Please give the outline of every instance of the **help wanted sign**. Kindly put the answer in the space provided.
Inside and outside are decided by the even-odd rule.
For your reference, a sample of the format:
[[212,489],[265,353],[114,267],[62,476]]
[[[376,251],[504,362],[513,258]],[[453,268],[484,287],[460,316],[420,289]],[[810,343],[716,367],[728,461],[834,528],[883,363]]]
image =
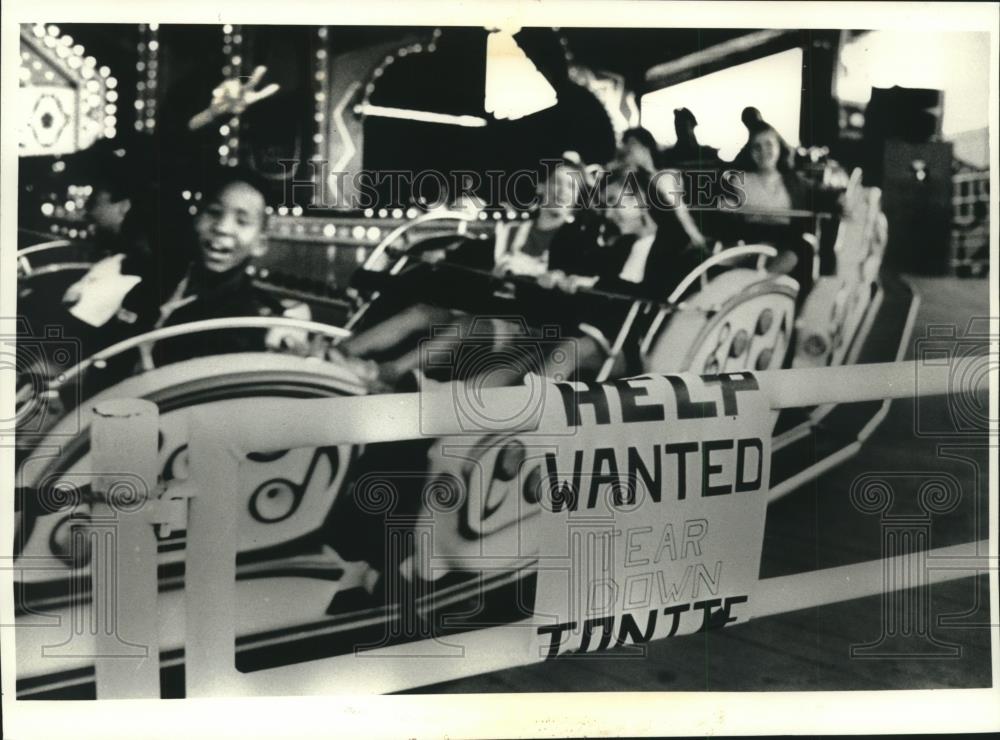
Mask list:
[[539,552],[535,621],[538,656],[548,660],[567,653],[583,653],[707,630],[746,619],[759,570],[767,502],[772,414],[751,373],[717,376],[646,376],[607,384],[557,383],[547,389],[544,426],[559,436],[559,444],[544,456],[541,515],[535,523]]

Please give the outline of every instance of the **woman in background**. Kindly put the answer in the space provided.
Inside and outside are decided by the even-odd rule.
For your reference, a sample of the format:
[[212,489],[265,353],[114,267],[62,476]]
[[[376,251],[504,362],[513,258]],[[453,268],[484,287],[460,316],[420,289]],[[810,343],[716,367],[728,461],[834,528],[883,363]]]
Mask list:
[[813,250],[803,237],[811,231],[812,220],[793,217],[788,211],[807,211],[830,210],[835,204],[826,202],[821,193],[793,169],[791,149],[777,131],[767,122],[751,116],[744,119],[748,129],[748,141],[733,163],[733,170],[727,172],[731,189],[743,194],[735,212],[747,211],[741,220],[739,238],[748,243],[767,243],[779,248],[779,255],[769,268],[774,272],[791,273],[803,286],[811,279]]

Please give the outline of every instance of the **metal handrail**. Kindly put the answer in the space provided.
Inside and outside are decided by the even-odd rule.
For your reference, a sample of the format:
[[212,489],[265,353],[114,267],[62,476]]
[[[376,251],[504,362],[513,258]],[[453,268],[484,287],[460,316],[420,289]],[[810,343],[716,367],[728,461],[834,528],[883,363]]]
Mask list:
[[791,218],[813,218],[822,220],[833,218],[836,214],[826,211],[815,211],[804,209],[779,209],[721,208],[714,211],[720,214],[736,216],[772,217]]
[[745,245],[728,248],[710,257],[695,268],[684,278],[667,298],[668,304],[675,304],[692,284],[710,269],[718,265],[729,261],[733,259],[755,254],[759,256],[758,269],[762,269],[762,262],[765,257],[775,257],[778,252],[776,248],[768,245]]
[[230,318],[209,319],[157,329],[116,343],[98,352],[59,375],[53,387],[57,388],[96,364],[105,362],[110,358],[123,352],[169,338],[202,332],[249,328],[254,329],[288,328],[314,332],[341,339],[351,336],[351,332],[340,327],[309,320],[284,317],[234,317]]
[[415,218],[402,224],[394,229],[382,239],[362,265],[362,269],[370,269],[370,265],[375,264],[393,242],[413,227],[429,222],[439,220],[455,220],[468,223],[476,220],[475,216],[467,213],[455,211],[446,211],[421,214]]
[[26,247],[17,251],[16,255],[19,259],[28,255],[60,247],[75,245],[78,243],[68,240],[55,240]]

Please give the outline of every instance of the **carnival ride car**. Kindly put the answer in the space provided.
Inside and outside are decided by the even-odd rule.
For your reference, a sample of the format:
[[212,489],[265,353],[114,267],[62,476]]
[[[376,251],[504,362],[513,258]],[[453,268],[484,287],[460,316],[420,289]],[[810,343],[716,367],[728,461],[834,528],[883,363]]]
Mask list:
[[[244,673],[366,651],[388,650],[520,620],[537,587],[531,548],[484,570],[479,559],[538,513],[539,460],[526,454],[532,442],[501,423],[490,433],[368,445],[341,444],[246,453],[238,478],[236,582],[235,666]],[[542,290],[532,279],[496,275],[469,265],[421,261],[421,253],[447,245],[478,246],[463,233],[469,215],[448,213],[415,219],[457,223],[454,236],[407,244],[407,224],[387,235],[359,275],[355,310],[345,329],[311,321],[271,318],[208,321],[154,331],[103,350],[44,379],[29,374],[23,387],[16,540],[18,696],[39,698],[95,696],[94,636],[78,615],[90,608],[96,507],[102,499],[90,443],[96,407],[111,399],[149,399],[159,407],[159,478],[158,556],[160,673],[163,696],[184,696],[184,579],[203,564],[185,562],[188,447],[195,416],[227,414],[234,400],[256,404],[365,395],[366,387],[347,368],[312,357],[269,352],[208,356],[154,368],[144,346],[201,332],[293,331],[338,341],[381,314],[395,279],[430,274],[475,283],[476,306],[448,306],[497,315],[523,314]],[[638,343],[641,366],[629,366],[629,374],[691,373],[702,376],[897,360],[908,338],[917,298],[879,268],[887,237],[877,189],[863,189],[856,175],[846,193],[847,208],[839,221],[829,269],[820,271],[818,254],[807,294],[795,280],[766,269],[776,250],[768,245],[741,245],[717,251],[658,303],[593,292],[572,299],[629,303],[627,317],[595,382],[616,380],[626,336],[640,315],[650,320]],[[772,420],[769,500],[782,496],[854,452],[884,416],[888,400],[876,400],[842,415],[834,404],[788,410]],[[68,245],[39,246],[19,252],[21,294],[51,290],[40,279],[85,270],[86,261],[41,259]],[[392,689],[436,682],[444,675],[414,675],[385,684]],[[123,381],[101,377],[124,358],[139,370]],[[437,571],[428,571],[427,519],[433,520]],[[468,386],[453,382],[415,395]],[[876,326],[879,342],[867,342]]]

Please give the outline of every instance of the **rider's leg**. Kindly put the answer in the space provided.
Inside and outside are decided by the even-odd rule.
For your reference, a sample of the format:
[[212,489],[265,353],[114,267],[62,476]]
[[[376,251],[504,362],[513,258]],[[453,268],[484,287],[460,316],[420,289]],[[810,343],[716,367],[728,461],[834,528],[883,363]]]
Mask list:
[[341,342],[337,347],[343,353],[361,357],[392,349],[418,332],[426,331],[435,323],[451,321],[452,313],[449,309],[422,304],[416,304],[364,331]]
[[[423,340],[415,347],[396,358],[378,363],[378,379],[380,383],[391,386],[396,384],[405,374],[418,370],[441,369],[450,369],[454,375],[453,360],[458,357],[459,347],[475,317],[448,312],[448,314],[426,314],[428,320],[423,328],[428,331]],[[435,325],[447,326],[452,330],[433,335],[429,330]]]

